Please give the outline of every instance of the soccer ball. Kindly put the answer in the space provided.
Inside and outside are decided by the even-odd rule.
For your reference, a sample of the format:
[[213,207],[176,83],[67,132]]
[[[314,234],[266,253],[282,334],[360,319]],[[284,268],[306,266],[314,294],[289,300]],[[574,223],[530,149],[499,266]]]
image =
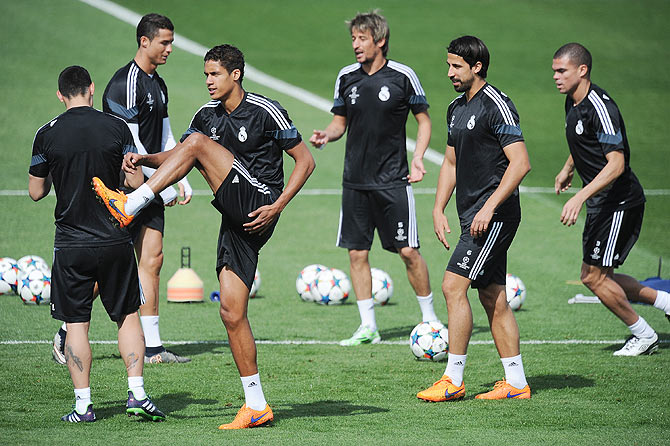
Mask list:
[[375,305],[386,305],[393,294],[393,282],[388,273],[380,269],[375,268],[371,268],[372,284],[372,296]]
[[349,292],[351,288],[351,284],[347,274],[338,269],[333,268],[319,272],[310,286],[310,292],[314,301],[320,304],[327,305],[336,305],[344,303],[348,297]]
[[506,295],[507,301],[511,308],[515,311],[520,309],[525,300],[526,296],[526,288],[524,284],[519,277],[511,274],[506,274]]
[[296,289],[301,298],[305,301],[309,302],[313,302],[314,300],[310,291],[311,285],[319,272],[330,269],[322,264],[312,264],[303,268],[296,280]]
[[50,302],[51,282],[51,275],[39,269],[34,269],[30,271],[20,273],[18,288],[18,293],[25,305],[26,304],[47,304]]
[[4,257],[0,259],[0,295],[12,293],[16,293],[17,291],[19,268],[15,259]]
[[255,274],[254,278],[249,294],[249,298],[253,298],[257,296],[256,295],[260,287],[261,283],[261,278],[260,273],[257,268]]
[[410,348],[415,357],[420,360],[424,360],[441,361],[446,357],[448,349],[448,330],[440,321],[432,321],[430,322],[422,322],[413,329],[410,335]]
[[44,259],[38,256],[34,255],[28,255],[20,258],[17,262],[18,267],[21,271],[28,272],[33,270],[38,269],[50,275],[51,271],[50,267]]

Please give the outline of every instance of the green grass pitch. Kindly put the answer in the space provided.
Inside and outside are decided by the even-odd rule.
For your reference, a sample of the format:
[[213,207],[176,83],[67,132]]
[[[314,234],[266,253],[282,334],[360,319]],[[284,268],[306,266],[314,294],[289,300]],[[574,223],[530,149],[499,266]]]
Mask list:
[[[601,305],[567,305],[567,299],[587,289],[573,283],[579,279],[582,217],[575,228],[565,228],[557,221],[565,198],[546,194],[522,194],[523,221],[509,255],[509,271],[523,277],[529,297],[517,317],[523,341],[555,341],[521,346],[533,398],[529,401],[485,402],[472,399],[504,375],[483,313],[473,292],[474,329],[466,372],[467,400],[453,404],[429,404],[416,400],[415,393],[438,379],[446,364],[416,362],[404,342],[420,315],[400,260],[374,244],[370,263],[391,273],[396,289],[390,304],[376,311],[382,337],[391,343],[345,350],[329,343],[349,336],[359,323],[355,304],[326,307],[301,302],[294,290],[294,280],[301,267],[316,262],[348,270],[347,252],[334,247],[340,204],[340,195],[298,195],[284,212],[272,240],[261,252],[262,285],[258,297],[249,303],[249,316],[256,336],[263,387],[277,419],[271,427],[239,432],[219,432],[215,427],[232,419],[244,398],[216,304],[168,304],[165,300],[167,279],[178,269],[181,246],[191,246],[192,266],[204,281],[206,294],[218,287],[213,269],[219,217],[206,195],[197,195],[190,205],[167,210],[163,279],[161,283],[161,336],[171,349],[194,359],[188,364],[145,367],[146,388],[169,421],[158,424],[129,420],[124,413],[126,378],[115,344],[93,344],[92,393],[99,422],[84,426],[63,424],[58,418],[70,410],[72,390],[67,370],[51,361],[49,340],[58,326],[46,306],[25,307],[16,296],[0,296],[0,393],[4,395],[0,423],[0,444],[116,444],[134,441],[144,444],[260,444],[419,444],[427,442],[473,444],[669,444],[670,410],[668,381],[670,326],[658,309],[634,307],[658,332],[663,343],[657,355],[640,358],[613,358],[612,353],[629,331]],[[121,1],[139,14],[155,11],[171,16],[178,33],[208,47],[224,42],[240,46],[252,66],[329,100],[338,69],[354,61],[344,21],[359,11],[380,7],[391,26],[390,57],[411,66],[418,73],[431,105],[433,132],[431,147],[442,152],[446,140],[445,108],[456,95],[446,77],[445,48],[451,39],[467,33],[481,36],[493,54],[488,80],[509,95],[519,110],[533,168],[523,185],[549,188],[568,154],[563,132],[563,97],[554,90],[550,68],[552,52],[566,41],[582,41],[594,55],[593,80],[607,90],[621,107],[632,149],[632,166],[647,190],[669,190],[666,171],[670,153],[665,131],[670,110],[667,22],[670,4],[660,1],[470,2],[437,1],[317,2],[304,0],[231,2]],[[57,73],[70,64],[87,66],[97,87],[95,107],[111,74],[133,57],[136,47],[133,27],[76,0],[0,2],[0,38],[3,43],[3,68],[0,72],[0,160],[0,257],[33,254],[52,259],[54,197],[35,204],[25,195],[7,195],[4,191],[26,190],[32,140],[37,128],[64,110],[55,97]],[[185,129],[194,112],[209,99],[204,87],[201,58],[177,48],[159,71],[169,86],[171,123],[176,136]],[[649,195],[641,238],[621,271],[641,279],[655,275],[659,256],[670,258],[670,239],[666,234],[670,195]],[[423,254],[428,262],[437,313],[445,322],[447,316],[439,284],[449,256],[432,234],[432,193],[416,193],[416,206]],[[246,79],[244,88],[280,100],[305,138],[330,122],[330,115]],[[314,154],[318,166],[306,189],[339,189],[344,145],[339,141]],[[114,341],[116,328],[96,302],[90,334],[92,341]],[[427,163],[428,173],[420,188],[435,188],[439,166]],[[457,239],[457,216],[452,202],[446,211]],[[205,182],[195,172],[188,177],[197,190],[207,189]],[[280,344],[276,341],[321,341],[325,344]],[[417,129],[411,117],[407,134],[413,138]],[[571,339],[603,343],[560,344]]]

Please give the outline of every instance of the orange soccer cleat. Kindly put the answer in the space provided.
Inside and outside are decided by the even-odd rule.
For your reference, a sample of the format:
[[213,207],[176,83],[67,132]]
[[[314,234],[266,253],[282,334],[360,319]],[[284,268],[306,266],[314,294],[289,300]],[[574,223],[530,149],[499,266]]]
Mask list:
[[496,382],[492,391],[476,395],[475,398],[478,399],[494,400],[503,399],[531,399],[531,391],[528,384],[522,389],[515,388],[504,380]]
[[434,402],[438,402],[462,399],[465,395],[464,383],[462,383],[460,387],[455,386],[447,375],[443,375],[440,380],[436,382],[430,387],[418,393],[417,398],[428,401]]
[[250,408],[244,404],[237,414],[234,420],[230,423],[221,425],[217,428],[222,430],[235,429],[241,429],[255,427],[262,425],[271,421],[274,419],[273,412],[267,403],[265,407],[262,411],[257,411]]
[[134,215],[128,215],[125,211],[125,204],[128,199],[124,193],[119,191],[113,191],[105,186],[103,182],[97,177],[92,178],[92,186],[99,199],[107,208],[110,213],[119,223],[121,227],[125,227],[129,225],[134,218]]

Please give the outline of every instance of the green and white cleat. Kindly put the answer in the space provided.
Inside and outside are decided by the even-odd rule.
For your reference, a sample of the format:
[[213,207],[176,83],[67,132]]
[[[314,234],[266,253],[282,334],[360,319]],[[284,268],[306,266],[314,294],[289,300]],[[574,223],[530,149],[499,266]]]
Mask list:
[[361,325],[356,331],[351,338],[346,339],[339,342],[340,346],[354,346],[366,343],[375,344],[381,342],[381,337],[378,330],[371,330],[367,325]]

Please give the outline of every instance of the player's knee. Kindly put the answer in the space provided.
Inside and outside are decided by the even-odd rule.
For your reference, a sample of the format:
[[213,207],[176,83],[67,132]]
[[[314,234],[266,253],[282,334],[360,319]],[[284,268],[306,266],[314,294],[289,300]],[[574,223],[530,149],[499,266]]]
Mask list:
[[350,262],[353,267],[358,267],[364,265],[368,263],[368,251],[362,250],[350,250],[349,252]]
[[142,260],[140,267],[144,269],[146,272],[157,275],[159,274],[163,264],[164,256],[163,252],[161,251],[153,255],[145,257]]
[[408,247],[404,247],[399,250],[399,254],[404,263],[409,266],[414,264],[419,261],[421,257],[418,250],[416,248]]
[[442,284],[442,291],[448,303],[449,301],[453,302],[463,297],[460,295],[462,294],[461,289],[454,283],[448,280],[444,280]]
[[594,268],[583,268],[581,272],[580,279],[585,286],[591,290],[593,290],[599,286],[605,278],[606,276],[602,274],[598,269]]
[[227,307],[221,304],[219,311],[221,319],[226,328],[234,330],[236,328],[243,322],[245,318],[244,313]]

